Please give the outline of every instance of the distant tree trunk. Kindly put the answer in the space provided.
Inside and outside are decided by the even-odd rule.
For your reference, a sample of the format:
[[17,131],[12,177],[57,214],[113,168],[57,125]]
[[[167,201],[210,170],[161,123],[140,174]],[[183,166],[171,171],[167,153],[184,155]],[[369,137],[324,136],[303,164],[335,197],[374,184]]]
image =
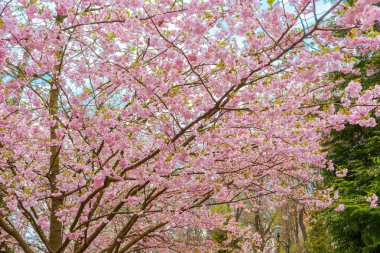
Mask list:
[[298,245],[299,243],[299,227],[298,216],[297,205],[295,205],[294,214],[294,222],[295,226],[294,224],[295,228],[294,226],[295,230],[294,228],[295,234],[295,241]]
[[235,218],[236,222],[238,222],[243,210],[242,208],[237,208],[236,211]]
[[256,211],[255,213],[254,220],[255,218],[255,223],[254,223],[256,231],[257,232],[259,233],[262,238],[264,237],[263,233],[263,229],[262,228],[260,215],[259,211]]
[[292,219],[290,209],[290,207],[288,203],[285,207],[287,209],[285,209],[287,220],[285,222],[285,230],[286,242],[290,243],[291,234],[292,230],[291,232],[291,217]]
[[299,212],[299,223],[303,237],[303,238],[304,243],[307,239],[306,226],[305,228],[304,221],[304,208],[302,208]]

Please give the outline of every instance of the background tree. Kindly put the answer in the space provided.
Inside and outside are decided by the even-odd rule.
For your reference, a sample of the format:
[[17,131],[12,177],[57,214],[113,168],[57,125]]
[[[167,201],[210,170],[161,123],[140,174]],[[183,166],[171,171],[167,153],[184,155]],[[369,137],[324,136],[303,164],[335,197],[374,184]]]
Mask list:
[[[335,171],[325,171],[326,177],[323,187],[331,187],[337,190],[337,204],[332,208],[322,212],[316,217],[317,221],[312,227],[311,233],[315,234],[318,231],[322,231],[320,238],[331,237],[330,241],[335,247],[330,252],[378,252],[380,248],[380,210],[377,206],[377,197],[380,192],[380,129],[378,125],[368,128],[357,125],[348,125],[341,131],[333,131],[330,139],[326,144],[329,148],[329,156],[335,165]],[[351,74],[335,73],[334,78],[344,78],[340,88],[348,87],[353,81],[360,82],[363,93],[375,86],[380,79],[380,60],[379,53],[374,52],[361,59],[356,65],[357,72]],[[314,246],[310,248],[310,252],[325,252],[326,246],[322,249],[320,244],[309,242]],[[348,175],[344,177],[336,177],[335,173]],[[341,212],[336,212],[333,208],[337,208]],[[380,117],[375,117],[378,124]]]

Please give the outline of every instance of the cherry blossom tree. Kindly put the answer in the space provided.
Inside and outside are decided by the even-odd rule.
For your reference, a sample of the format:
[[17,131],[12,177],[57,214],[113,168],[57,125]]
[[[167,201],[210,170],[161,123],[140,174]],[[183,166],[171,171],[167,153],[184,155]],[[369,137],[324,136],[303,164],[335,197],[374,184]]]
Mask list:
[[[198,241],[185,240],[179,234],[189,228],[205,232],[215,229],[227,232],[229,242],[239,237],[239,248],[243,253],[252,250],[261,237],[249,226],[241,227],[233,218],[233,212],[221,213],[210,211],[210,207],[227,203],[231,210],[238,208],[251,211],[285,205],[289,199],[302,206],[319,207],[331,204],[330,191],[309,191],[314,182],[321,181],[320,168],[333,168],[321,146],[321,138],[332,129],[342,129],[347,122],[372,127],[376,121],[369,114],[379,112],[380,85],[362,93],[359,82],[352,82],[340,95],[344,102],[337,107],[331,92],[338,83],[323,77],[330,71],[351,72],[357,55],[366,54],[379,49],[379,36],[373,27],[380,13],[375,0],[358,0],[351,8],[341,0],[328,5],[316,0],[262,2],[239,0],[163,0],[153,1],[131,0],[36,0],[5,0],[0,4],[0,62],[1,66],[0,107],[0,240],[17,252],[108,252],[212,252],[216,247],[206,234]],[[348,32],[349,36],[337,36],[342,31]]]

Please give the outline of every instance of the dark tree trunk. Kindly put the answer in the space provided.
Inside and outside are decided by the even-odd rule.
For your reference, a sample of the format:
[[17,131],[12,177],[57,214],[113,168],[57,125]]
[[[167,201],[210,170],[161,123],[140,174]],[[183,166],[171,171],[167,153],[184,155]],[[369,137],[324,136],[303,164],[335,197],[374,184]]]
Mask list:
[[[56,197],[52,196],[51,200],[50,219],[50,224],[49,245],[50,249],[54,251],[60,247],[62,243],[62,223],[58,219],[56,213],[63,204],[63,197]],[[57,175],[60,173],[59,156],[60,147],[55,145],[50,147],[50,164],[48,177],[50,182],[50,187],[51,193],[58,193],[57,184]],[[49,102],[49,112],[53,117],[55,121],[55,125],[50,128],[50,138],[52,141],[57,139],[56,131],[58,127],[56,115],[58,108],[58,99],[59,91],[57,87],[53,88],[53,86],[50,91]]]

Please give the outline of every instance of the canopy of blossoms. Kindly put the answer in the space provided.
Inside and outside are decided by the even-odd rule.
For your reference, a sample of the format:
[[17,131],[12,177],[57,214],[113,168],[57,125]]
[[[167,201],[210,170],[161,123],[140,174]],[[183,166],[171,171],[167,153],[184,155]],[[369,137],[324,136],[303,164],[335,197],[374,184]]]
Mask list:
[[[133,252],[140,249],[146,252],[212,252],[217,248],[206,235],[202,241],[187,241],[179,235],[188,228],[195,228],[207,231],[217,228],[228,232],[229,238],[242,238],[241,251],[247,252],[260,242],[260,235],[249,226],[242,227],[232,219],[233,213],[211,212],[209,207],[226,203],[233,208],[243,208],[247,212],[280,206],[290,199],[311,208],[331,205],[330,191],[313,191],[313,184],[322,180],[320,168],[334,169],[320,143],[331,129],[342,129],[346,123],[374,126],[375,122],[371,115],[379,115],[380,85],[371,90],[362,91],[359,79],[337,93],[336,88],[340,83],[327,78],[328,72],[339,71],[351,73],[358,56],[380,49],[379,36],[372,26],[380,17],[380,11],[373,0],[357,0],[352,8],[341,0],[328,5],[319,0],[279,1],[269,4],[256,0],[163,0],[153,1],[131,0],[86,0],[44,1],[10,0],[0,2],[0,239],[19,252],[106,252],[110,253]],[[347,172],[337,170],[338,177]]]

